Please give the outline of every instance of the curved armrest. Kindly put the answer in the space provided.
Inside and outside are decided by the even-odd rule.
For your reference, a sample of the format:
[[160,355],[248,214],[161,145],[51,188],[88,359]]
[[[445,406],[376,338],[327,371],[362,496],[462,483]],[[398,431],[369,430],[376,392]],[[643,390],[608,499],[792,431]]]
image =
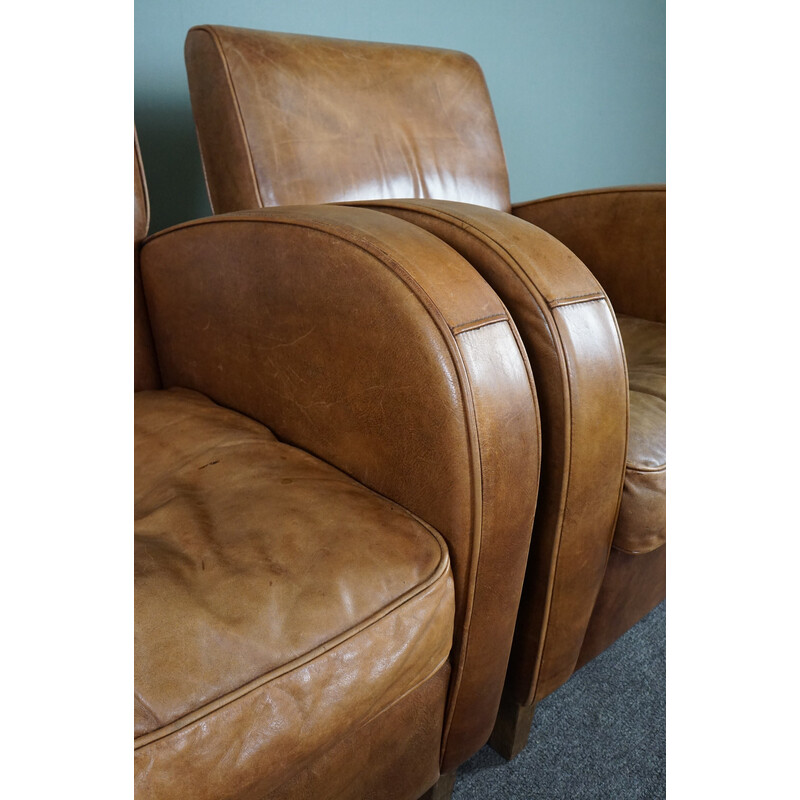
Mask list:
[[548,231],[577,255],[589,268],[606,291],[617,312],[665,323],[665,295],[665,207],[666,189],[664,185],[607,188],[566,194],[514,205],[512,209],[513,214]]
[[[622,492],[627,443],[628,387],[623,351],[616,320],[601,286],[576,256],[551,235],[507,213],[456,202],[424,200],[388,200],[364,204],[416,224],[435,234],[467,259],[499,295],[514,319],[526,348],[536,382],[542,425],[542,476],[527,573],[507,686],[521,706],[529,705],[561,685],[574,671],[585,632],[604,575]],[[522,500],[526,488],[521,485],[517,495]]]
[[443,770],[458,764],[486,743],[496,714],[513,635],[513,612],[519,600],[536,501],[512,502],[518,481],[536,487],[539,469],[539,427],[535,393],[524,349],[503,305],[480,277],[451,249],[417,227],[369,210],[320,206],[277,208],[225,215],[179,226],[147,239],[142,250],[143,280],[164,384],[193,388],[266,424],[279,438],[314,453],[432,524],[448,541],[455,583],[456,613],[451,682],[443,747]]

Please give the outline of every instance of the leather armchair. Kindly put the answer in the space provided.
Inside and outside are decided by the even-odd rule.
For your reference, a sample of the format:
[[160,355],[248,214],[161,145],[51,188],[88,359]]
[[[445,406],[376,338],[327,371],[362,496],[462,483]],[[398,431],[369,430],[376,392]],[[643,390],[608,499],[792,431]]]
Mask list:
[[420,228],[371,210],[330,206],[259,210],[191,222],[146,237],[148,214],[146,188],[137,146],[135,150],[135,783],[139,798],[391,798],[446,797],[452,782],[449,772],[488,737],[499,701],[514,629],[506,611],[518,604],[536,502],[512,503],[518,479],[536,486],[539,470],[539,423],[533,381],[516,329],[494,291],[454,251]]
[[[192,104],[212,207],[216,214],[243,208],[300,203],[342,203],[372,208],[419,226],[454,248],[494,288],[517,324],[536,382],[542,425],[542,476],[526,577],[504,695],[491,744],[510,759],[527,741],[535,704],[653,608],[665,596],[665,342],[664,267],[665,187],[655,186],[596,190],[512,205],[501,141],[484,78],[477,62],[463,53],[427,48],[339,40],[202,25],[189,31],[185,52]],[[526,502],[535,488],[520,481],[513,502]]]

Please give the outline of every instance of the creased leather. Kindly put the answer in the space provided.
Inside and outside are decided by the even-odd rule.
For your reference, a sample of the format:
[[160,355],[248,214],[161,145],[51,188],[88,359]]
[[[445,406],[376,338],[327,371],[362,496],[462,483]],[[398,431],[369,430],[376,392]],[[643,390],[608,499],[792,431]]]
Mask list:
[[431,679],[407,695],[365,726],[354,732],[300,770],[290,779],[268,795],[257,794],[251,800],[296,800],[301,797],[313,800],[327,796],[342,800],[364,800],[369,797],[384,800],[403,800],[420,797],[439,777],[438,758],[450,670],[446,663]]
[[186,42],[186,64],[197,129],[213,209],[217,213],[260,206],[317,203],[379,197],[432,197],[457,200],[509,210],[510,204],[507,173],[499,133],[482,72],[472,57],[453,51],[265,32],[220,26],[201,26],[190,29]]
[[662,324],[620,315],[618,321],[627,357],[630,387],[630,426],[624,489],[614,540],[614,547],[631,554],[646,553],[666,543],[666,327]]
[[182,780],[184,798],[238,797],[252,785],[277,786],[307,761],[426,681],[446,661],[452,642],[453,596],[447,549],[441,537],[395,505],[309,455],[276,441],[261,424],[219,407],[195,392],[172,390],[136,394],[136,672],[137,706],[136,792],[147,797],[169,796]]
[[542,422],[542,475],[530,557],[510,670],[519,702],[526,705],[556,688],[572,674],[603,576],[614,531],[625,465],[628,394],[622,346],[614,315],[598,282],[570,251],[546,232],[505,213],[447,201],[386,200],[362,204],[421,226],[449,244],[475,267],[502,299],[516,323],[528,355],[536,383]]
[[[511,669],[518,699],[530,703],[559,686],[573,671],[604,572],[622,494],[629,404],[632,425],[630,457],[648,450],[636,440],[650,428],[653,398],[635,385],[628,400],[624,361],[612,308],[648,321],[664,322],[664,187],[633,187],[587,192],[515,206],[513,212],[523,219],[490,217],[493,208],[508,211],[506,173],[493,135],[476,138],[469,156],[454,147],[459,163],[455,167],[442,155],[441,192],[428,192],[424,149],[409,156],[406,176],[395,183],[396,162],[384,160],[387,151],[405,152],[403,142],[448,136],[450,97],[481,123],[462,128],[488,130],[483,120],[494,115],[485,88],[462,96],[451,86],[439,108],[431,108],[425,92],[452,73],[453,54],[446,52],[202,26],[187,37],[187,68],[212,202],[228,208],[306,201],[359,201],[419,225],[451,245],[488,280],[510,310],[530,356],[538,388],[544,435],[539,509]],[[473,197],[474,169],[487,163],[502,173],[502,202]],[[645,484],[628,469],[628,510],[657,509],[662,490],[654,486],[654,497],[633,497]],[[634,513],[630,529],[640,542],[652,525]],[[370,73],[345,67],[357,53]],[[484,211],[431,198],[490,206]],[[533,282],[518,264],[534,264]],[[619,541],[627,537],[624,506]],[[654,377],[641,370],[633,378],[647,382]],[[351,156],[352,142],[362,144],[358,158]],[[556,236],[552,237],[522,220],[535,223]],[[408,98],[411,86],[423,99]],[[370,142],[362,142],[361,131],[370,132]]]
[[475,271],[448,246],[416,227],[371,210],[331,207],[270,209],[218,217],[150,237],[142,252],[144,277],[165,384],[189,387],[268,425],[279,439],[311,451],[424,519],[445,537],[451,557],[456,601],[452,684],[447,717],[447,757],[463,760],[485,743],[492,725],[507,661],[535,507],[536,491],[517,499],[516,485],[537,486],[539,462],[539,428],[533,384],[522,348],[502,303]]

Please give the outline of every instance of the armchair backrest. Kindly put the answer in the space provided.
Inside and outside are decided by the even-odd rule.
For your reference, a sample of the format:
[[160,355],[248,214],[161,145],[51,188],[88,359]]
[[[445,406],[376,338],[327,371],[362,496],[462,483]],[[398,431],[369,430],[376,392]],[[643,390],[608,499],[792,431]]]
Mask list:
[[508,175],[497,125],[482,70],[471,56],[455,51],[266,32],[218,26],[199,26],[188,31],[185,53],[191,98],[212,208],[217,213],[267,206],[400,198],[425,198],[461,201],[509,211]]

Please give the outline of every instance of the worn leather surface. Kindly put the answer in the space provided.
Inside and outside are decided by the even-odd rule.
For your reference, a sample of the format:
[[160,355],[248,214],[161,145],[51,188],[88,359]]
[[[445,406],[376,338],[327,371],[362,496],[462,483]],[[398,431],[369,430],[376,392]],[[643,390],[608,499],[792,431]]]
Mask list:
[[256,207],[392,197],[429,197],[462,201],[508,210],[510,206],[507,172],[499,134],[483,74],[474,59],[455,51],[274,33],[209,25],[190,29],[185,50],[191,98],[212,206],[216,213]]
[[666,235],[666,188],[662,184],[590,190],[545,198],[515,205],[512,213],[543,228],[560,240],[586,264],[606,291],[617,313],[662,323],[666,320]]
[[147,234],[149,223],[149,203],[144,172],[142,166],[138,140],[135,133],[134,143],[134,391],[160,388],[160,381],[145,299],[142,290],[139,260],[139,249],[142,241]]
[[[502,303],[483,280],[452,249],[421,229],[375,211],[332,206],[260,210],[187,224],[149,238],[142,251],[143,275],[165,385],[190,387],[269,426],[280,440],[310,451],[430,523],[446,539],[452,563],[456,603],[451,685],[445,724],[443,770],[462,761],[484,744],[493,725],[509,653],[535,508],[539,463],[539,428],[534,389],[522,345]],[[519,485],[530,488],[520,497]]]
[[[620,337],[609,300],[616,312],[664,323],[664,187],[633,187],[585,192],[514,206],[515,219],[491,209],[509,210],[505,182],[500,203],[461,194],[419,191],[426,181],[395,182],[385,160],[386,144],[417,135],[405,133],[412,124],[420,137],[448,135],[450,120],[424,102],[409,101],[408,86],[431,86],[451,72],[451,53],[262,33],[234,31],[208,27],[190,32],[186,52],[194,108],[212,201],[219,209],[304,201],[357,201],[421,226],[452,246],[486,278],[509,308],[527,348],[537,383],[543,423],[543,467],[536,527],[509,678],[518,702],[532,703],[562,684],[574,670],[605,568],[621,498],[627,446],[628,410],[637,439],[631,442],[633,463],[639,463],[648,443],[640,440],[653,421],[654,396],[636,389],[629,401]],[[475,140],[476,152],[453,167],[436,168],[454,185],[473,191],[475,163],[499,164],[493,135]],[[660,498],[640,496],[659,470],[628,469],[628,511],[659,509]],[[656,517],[621,521],[620,542],[639,547],[645,538],[651,544]],[[441,106],[450,109],[450,97],[482,121],[492,109],[482,92],[459,96],[451,86]],[[428,175],[413,147],[404,159],[420,176]],[[373,77],[351,70],[349,59],[358,52]],[[355,160],[350,149],[352,135],[363,147]],[[446,202],[462,200],[491,208],[483,210]],[[522,219],[550,232],[564,247]],[[381,82],[381,91],[373,91],[369,80]],[[371,142],[359,138],[362,130],[371,133]],[[406,77],[408,87],[396,85],[395,79]],[[413,62],[415,74],[408,79],[407,66]],[[525,497],[524,483],[516,497]]]
[[182,781],[184,797],[211,798],[248,796],[252,788],[278,786],[301,764],[382,712],[437,672],[451,651],[453,616],[453,589],[446,544],[437,533],[402,509],[310,455],[279,442],[261,424],[218,406],[196,392],[177,390],[136,393],[135,402],[135,507],[136,625],[135,676],[136,786],[140,796],[157,797]]
[[630,427],[623,496],[614,538],[614,547],[632,554],[648,552],[666,543],[666,327],[662,324],[620,315],[618,321],[627,359],[630,389]]
[[614,547],[611,552],[604,581],[586,635],[578,662],[578,668],[601,653],[663,600],[666,593],[666,544],[649,552],[637,555],[628,554]]
[[[451,202],[412,200],[389,200],[364,204],[419,225],[446,242],[470,262],[500,296],[516,322],[532,366],[542,418],[542,477],[531,551],[510,674],[520,703],[529,704],[538,691],[552,691],[572,674],[605,569],[622,487],[626,448],[627,386],[622,347],[614,316],[599,283],[568,249],[544,231],[502,212]],[[531,490],[519,485],[519,495]]]
[[332,748],[310,762],[279,788],[266,796],[257,794],[252,800],[316,800],[323,797],[331,797],[337,800],[364,800],[369,797],[384,800],[418,799],[439,777],[439,754],[445,704],[450,671],[446,663],[435,675],[364,726],[335,743]]

